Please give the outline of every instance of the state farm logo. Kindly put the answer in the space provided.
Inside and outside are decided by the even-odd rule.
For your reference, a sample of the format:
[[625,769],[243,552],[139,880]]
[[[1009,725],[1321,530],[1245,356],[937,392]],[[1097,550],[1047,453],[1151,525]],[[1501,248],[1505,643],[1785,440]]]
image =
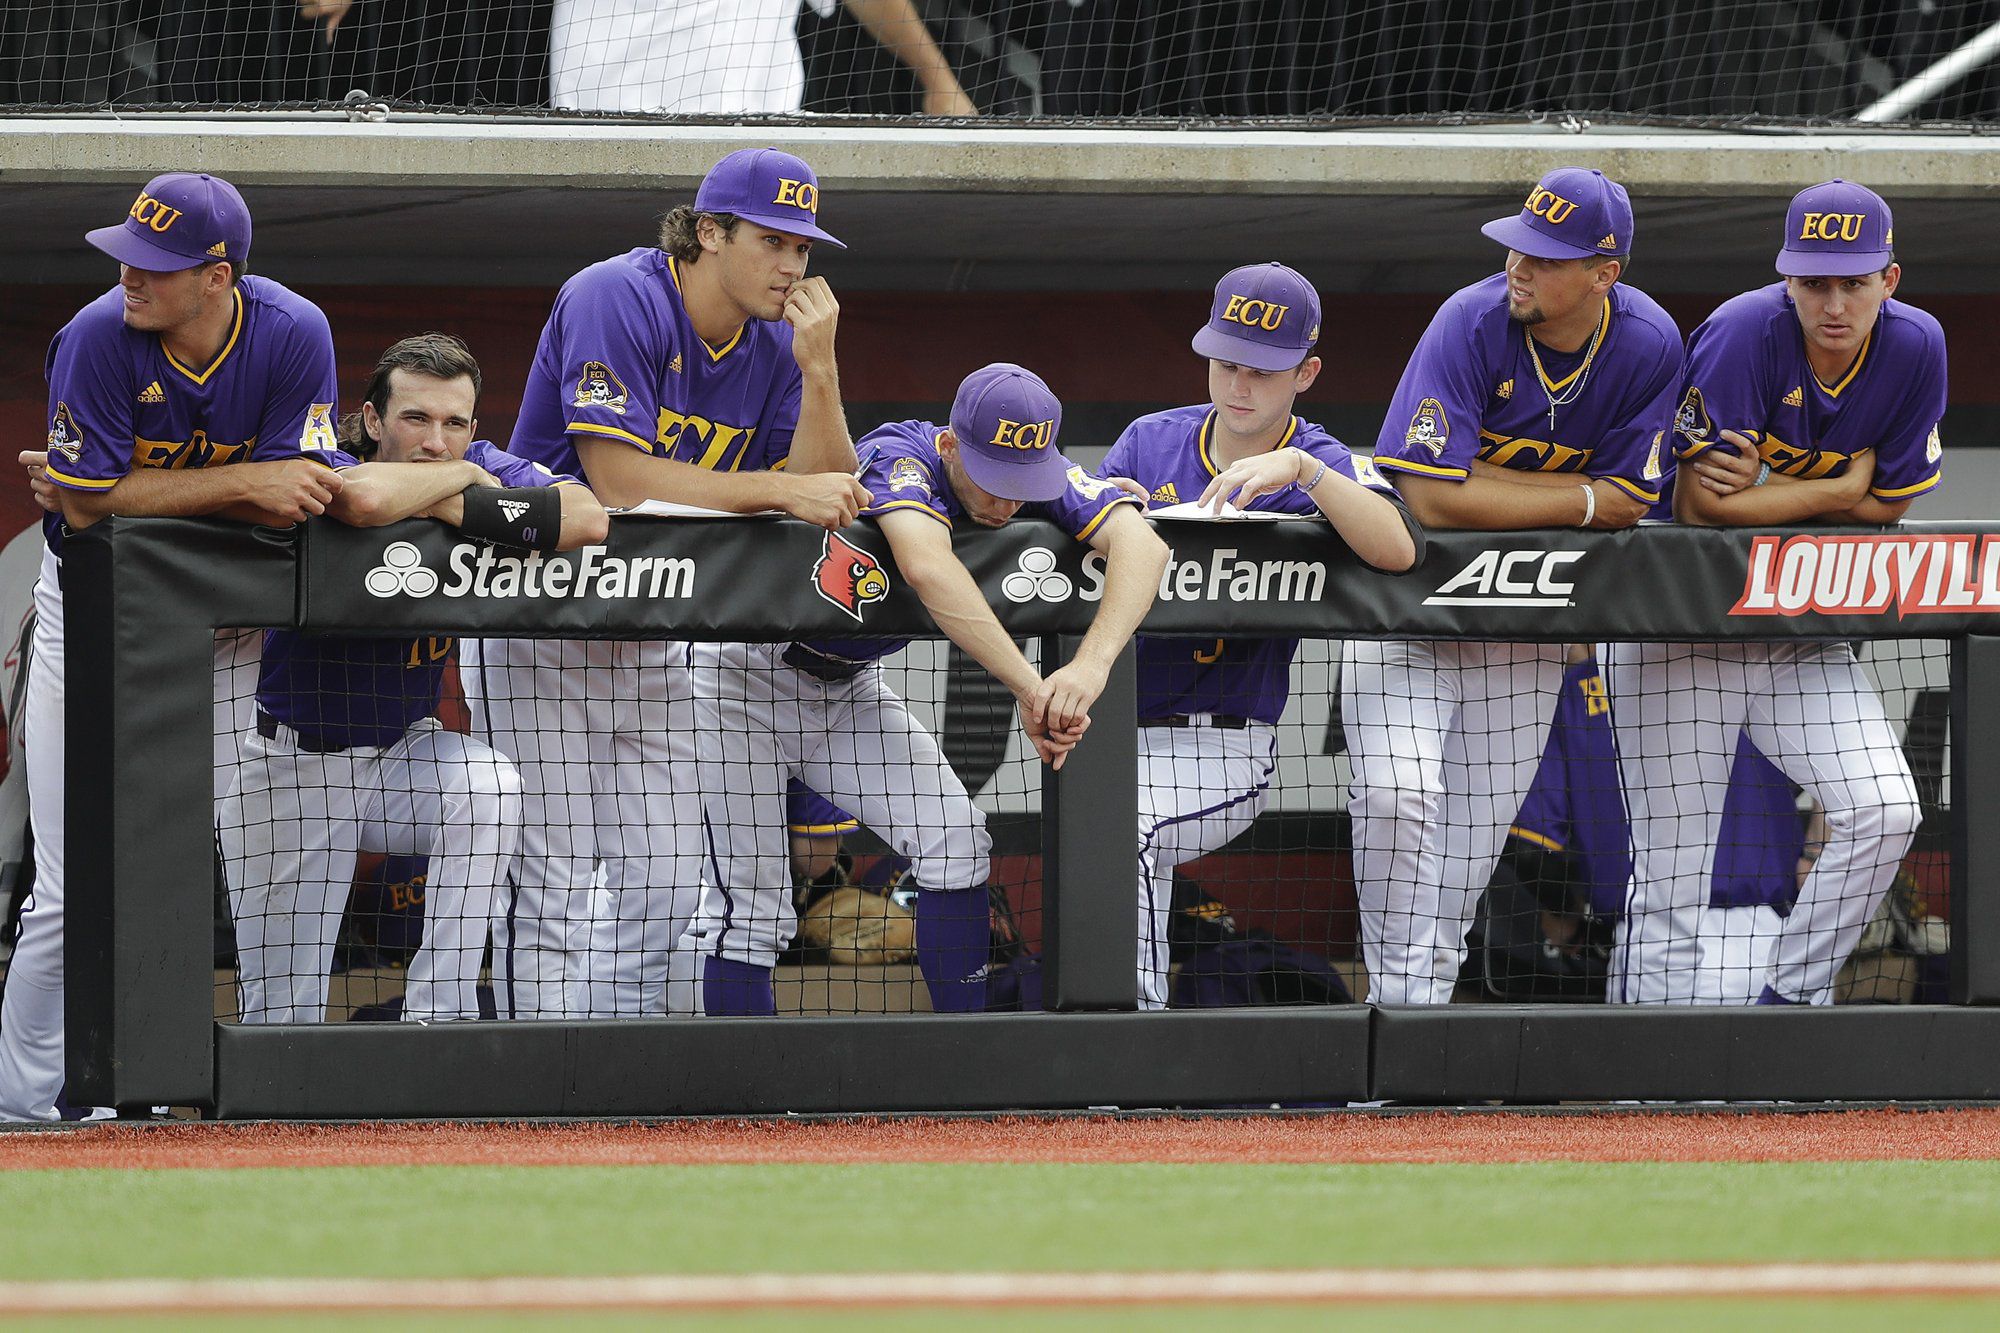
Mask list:
[[603,547],[593,546],[562,554],[508,552],[483,543],[459,543],[446,555],[447,577],[425,566],[419,547],[404,540],[385,546],[379,563],[364,576],[364,587],[373,596],[517,598],[685,599],[694,595],[695,561],[685,557],[621,557],[608,554]]
[[440,581],[437,574],[423,565],[421,553],[414,544],[399,541],[391,544],[383,552],[382,563],[369,571],[364,580],[367,591],[380,599],[402,594],[418,597],[427,596],[436,591]]
[[2000,612],[2000,538],[1973,534],[1933,535],[1759,537],[1753,541],[1743,593],[1728,614],[1747,616],[1796,616],[1808,613],[1851,615],[1885,614],[1893,609],[1900,616],[1962,612]]
[[1001,591],[1009,602],[1021,604],[1038,599],[1049,602],[1069,601],[1075,590],[1074,580],[1057,569],[1058,556],[1047,547],[1035,546],[1021,552],[1018,569],[1004,577],[1001,583]]
[[1425,599],[1424,605],[1453,606],[1495,606],[1568,607],[1573,604],[1574,576],[1570,567],[1586,553],[1580,550],[1532,551],[1488,551],[1482,552]]

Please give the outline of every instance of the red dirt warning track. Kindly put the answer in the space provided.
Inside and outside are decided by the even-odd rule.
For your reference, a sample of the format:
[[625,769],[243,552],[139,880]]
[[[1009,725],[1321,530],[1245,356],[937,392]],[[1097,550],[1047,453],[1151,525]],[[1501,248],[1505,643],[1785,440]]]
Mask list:
[[1879,1110],[1772,1113],[1656,1113],[1617,1111],[1594,1114],[1432,1113],[1145,1117],[862,1118],[831,1120],[708,1119],[660,1122],[299,1124],[272,1123],[95,1125],[0,1134],[0,1170],[76,1168],[200,1168],[373,1165],[661,1165],[905,1162],[1417,1163],[1575,1161],[1718,1161],[1959,1160],[2000,1158],[2000,1108],[1921,1111]]

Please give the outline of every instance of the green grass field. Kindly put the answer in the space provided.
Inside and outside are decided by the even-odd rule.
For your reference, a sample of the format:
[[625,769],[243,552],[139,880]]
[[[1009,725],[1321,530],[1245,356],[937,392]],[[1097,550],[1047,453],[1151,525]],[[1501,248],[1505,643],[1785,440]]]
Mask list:
[[[989,1271],[1564,1265],[1779,1260],[2000,1259],[2000,1161],[1763,1164],[1275,1165],[936,1165],[283,1169],[131,1171],[73,1170],[0,1172],[0,1278],[585,1275],[778,1272]],[[1628,1327],[1745,1326],[1881,1327],[1890,1320],[1924,1320],[1927,1327],[1990,1327],[2000,1316],[2000,1301],[1876,1299],[1839,1303],[1791,1301],[1480,1304],[1481,1327],[1527,1328],[1609,1317]],[[1160,1311],[1104,1310],[1032,1316],[1052,1328],[1158,1328]],[[815,1318],[815,1328],[935,1328],[938,1311]],[[1464,1323],[1465,1305],[1366,1306],[1416,1328]],[[1257,1307],[1261,1327],[1324,1327],[1327,1307]],[[797,1327],[796,1311],[764,1316],[701,1315],[703,1325],[727,1329]],[[950,1311],[952,1325],[976,1329],[1020,1322],[1026,1312]],[[478,1328],[548,1327],[548,1316],[478,1316]],[[475,1319],[394,1317],[393,1327],[472,1328]],[[267,1321],[235,1317],[176,1322],[171,1327],[257,1327]],[[52,1328],[138,1326],[80,1319],[50,1321]],[[592,1327],[627,1327],[620,1317],[591,1313]],[[373,1315],[310,1321],[346,1327]],[[1178,1318],[1217,1318],[1182,1306]]]

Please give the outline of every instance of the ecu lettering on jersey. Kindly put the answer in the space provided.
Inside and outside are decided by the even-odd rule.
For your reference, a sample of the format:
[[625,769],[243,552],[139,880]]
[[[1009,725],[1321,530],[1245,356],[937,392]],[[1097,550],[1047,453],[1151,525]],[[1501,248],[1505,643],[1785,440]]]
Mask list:
[[1594,451],[1525,437],[1506,438],[1483,429],[1476,457],[1491,464],[1528,471],[1547,472],[1577,471],[1588,464]]
[[713,421],[698,415],[684,414],[662,407],[656,425],[656,438],[661,456],[677,459],[711,471],[736,471],[757,428],[737,426]]
[[132,460],[134,468],[160,468],[175,470],[223,465],[246,459],[256,444],[255,438],[238,443],[211,441],[204,431],[196,430],[189,441],[173,441],[135,440]]
[[621,414],[625,412],[629,394],[624,384],[605,363],[598,361],[587,361],[575,389],[573,405],[579,408],[604,408]]

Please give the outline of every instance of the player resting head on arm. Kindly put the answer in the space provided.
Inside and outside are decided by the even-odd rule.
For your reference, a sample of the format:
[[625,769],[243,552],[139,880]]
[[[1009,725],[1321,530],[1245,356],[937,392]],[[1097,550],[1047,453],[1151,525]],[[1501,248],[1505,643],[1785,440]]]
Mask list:
[[365,461],[341,473],[345,484],[329,508],[333,517],[356,526],[375,527],[414,517],[433,517],[487,540],[540,550],[569,550],[603,541],[609,529],[605,509],[584,485],[525,460],[516,459],[484,440],[475,440],[477,399],[483,382],[479,365],[463,342],[452,335],[431,332],[400,340],[381,356],[367,384],[361,410],[343,422],[343,442],[352,455]]
[[1675,425],[1690,483],[1676,488],[1675,516],[1685,523],[1719,526],[1760,526],[1804,522],[1882,524],[1895,523],[1942,474],[1936,426],[1947,400],[1943,331],[1927,313],[1893,299],[1902,275],[1893,253],[1893,219],[1887,203],[1866,187],[1836,179],[1801,190],[1788,209],[1777,269],[1785,280],[1727,301],[1696,332],[1690,344],[1687,388]]
[[707,173],[693,204],[674,208],[662,222],[658,247],[594,265],[567,283],[538,350],[515,439],[539,437],[529,455],[560,471],[573,468],[565,456],[572,447],[593,487],[614,506],[655,498],[740,512],[776,509],[833,530],[848,524],[865,500],[851,478],[857,462],[842,409],[835,351],[839,306],[824,278],[806,276],[814,245],[842,246],[818,221],[820,186],[809,166],[795,155],[766,147],[732,152]]

